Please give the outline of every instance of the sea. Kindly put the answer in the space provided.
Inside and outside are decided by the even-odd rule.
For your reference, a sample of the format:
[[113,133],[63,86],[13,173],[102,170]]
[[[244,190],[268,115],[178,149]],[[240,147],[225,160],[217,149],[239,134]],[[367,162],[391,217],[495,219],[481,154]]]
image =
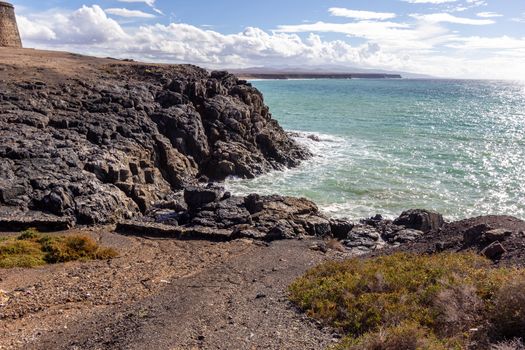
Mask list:
[[331,216],[357,219],[379,214],[390,219],[411,208],[421,208],[439,211],[450,221],[481,215],[503,214],[525,219],[525,82],[466,80],[359,79],[343,80],[258,80],[251,83],[263,93],[273,116],[297,141],[310,149],[314,156],[296,168],[272,172],[253,179],[227,179],[227,187],[234,194],[278,194],[304,197],[314,201],[324,213]]

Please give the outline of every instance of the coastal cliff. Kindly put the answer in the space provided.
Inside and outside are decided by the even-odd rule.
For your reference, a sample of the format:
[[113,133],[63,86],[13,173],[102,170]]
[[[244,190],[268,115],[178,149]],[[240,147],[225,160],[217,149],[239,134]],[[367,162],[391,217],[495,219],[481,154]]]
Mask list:
[[[403,245],[403,249],[409,249],[412,242],[422,241],[426,250],[446,250],[457,246],[449,243],[484,220],[474,220],[448,231],[449,237],[435,242],[436,234],[448,228],[440,214],[424,210],[407,211],[395,220],[385,220],[380,216],[355,222],[330,218],[322,214],[314,203],[306,199],[280,196],[233,196],[219,184],[228,176],[253,177],[266,172],[295,166],[310,156],[309,151],[296,143],[272,117],[261,93],[249,83],[226,72],[210,72],[192,65],[158,65],[89,57],[63,53],[28,50],[0,49],[2,63],[0,74],[0,230],[17,230],[32,227],[44,230],[66,229],[78,225],[95,225],[116,223],[118,232],[143,235],[223,241],[239,238],[250,238],[267,241],[308,236],[337,238],[352,253],[366,253],[382,248]],[[483,230],[506,228],[507,217],[499,217]],[[502,256],[500,248],[493,257]]]
[[[74,223],[87,224],[107,223],[139,216],[154,207],[177,207],[180,198],[176,192],[196,183],[221,180],[228,176],[253,177],[261,173],[296,165],[310,154],[289,137],[271,116],[260,92],[247,83],[226,72],[210,72],[194,66],[149,65],[106,59],[98,59],[66,54],[25,51],[4,51],[0,73],[0,216],[4,225],[24,226],[24,219],[28,224],[53,223],[57,227]],[[31,55],[33,60],[21,63]]]
[[[321,349],[340,343],[343,333],[321,317],[315,322],[296,311],[309,309],[302,298],[321,291],[321,297],[332,297],[323,281],[320,289],[305,288],[296,281],[295,306],[289,304],[290,284],[310,268],[326,261],[332,274],[334,261],[360,256],[361,261],[373,261],[397,253],[423,257],[469,253],[468,257],[484,256],[487,268],[524,267],[525,221],[506,216],[486,216],[448,223],[439,213],[427,210],[408,210],[392,221],[379,215],[357,221],[330,218],[320,212],[315,203],[303,198],[253,194],[243,197],[229,194],[220,182],[229,176],[249,177],[297,165],[311,155],[273,120],[260,92],[245,81],[225,72],[210,72],[190,65],[157,65],[32,50],[0,49],[0,228],[3,245],[26,248],[0,251],[0,258],[9,259],[11,255],[28,255],[27,245],[80,235],[114,249],[115,259],[48,264],[32,270],[24,266],[0,270],[0,347],[31,349],[199,348],[206,349]],[[327,304],[327,310],[341,310],[344,317],[355,314],[336,304]],[[373,284],[354,285],[383,286],[382,274],[372,274]],[[29,228],[53,232],[45,235],[34,230],[14,233]],[[466,331],[479,324],[468,321]],[[358,260],[352,260],[348,267],[359,266]],[[406,270],[407,279],[412,282],[412,272]],[[431,276],[421,281],[436,280]]]

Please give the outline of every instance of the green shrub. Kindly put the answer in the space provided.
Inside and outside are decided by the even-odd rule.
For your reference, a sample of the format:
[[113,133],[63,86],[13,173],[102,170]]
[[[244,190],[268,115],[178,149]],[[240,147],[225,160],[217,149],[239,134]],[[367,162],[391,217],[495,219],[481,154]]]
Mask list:
[[29,228],[29,229],[22,231],[22,233],[16,238],[19,240],[33,240],[38,238],[42,236],[41,235],[35,228]]
[[101,247],[93,240],[86,236],[57,236],[43,235],[33,229],[23,231],[18,237],[4,237],[0,242],[0,268],[25,267],[33,267],[50,263],[56,263],[80,260],[103,259],[109,259],[117,256],[116,251],[110,248]]
[[[311,316],[343,331],[351,341],[358,340],[367,344],[379,334],[391,334],[380,339],[381,346],[361,347],[373,349],[389,349],[389,341],[402,331],[410,333],[422,341],[430,341],[436,349],[433,339],[453,348],[464,348],[471,337],[470,329],[486,324],[491,305],[502,297],[500,288],[519,276],[525,276],[524,270],[493,268],[491,261],[472,253],[449,253],[445,254],[427,255],[397,254],[369,259],[353,259],[341,262],[328,262],[309,271],[290,286],[290,299]],[[521,315],[513,305],[513,315]],[[418,348],[417,341],[411,343]]]
[[101,259],[107,259],[115,257],[118,254],[112,248],[101,248],[91,238],[84,236],[68,236],[53,239],[41,240],[43,249],[46,253],[45,260],[49,263],[58,263],[78,260]]
[[427,329],[425,329],[413,323],[405,323],[399,325],[375,332],[366,334],[356,340],[349,338],[344,340],[338,347],[339,349],[360,350],[417,350],[421,349],[430,350],[444,350],[448,348],[440,341]]
[[32,267],[45,264],[44,257],[45,254],[42,252],[41,247],[37,243],[11,239],[0,241],[0,268],[25,267]]

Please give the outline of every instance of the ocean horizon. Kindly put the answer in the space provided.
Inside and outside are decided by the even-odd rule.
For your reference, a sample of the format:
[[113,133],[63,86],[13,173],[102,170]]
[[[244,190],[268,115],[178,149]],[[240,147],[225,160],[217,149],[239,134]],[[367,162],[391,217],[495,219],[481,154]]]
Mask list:
[[480,215],[499,214],[525,218],[525,185],[521,182],[525,169],[525,83],[520,81],[459,79],[434,79],[344,79],[250,80],[263,94],[273,116],[297,141],[310,149],[314,156],[295,169],[272,172],[253,179],[227,179],[227,187],[235,194],[259,193],[266,194],[275,193],[305,197],[316,202],[322,211],[330,215],[355,219],[381,214],[386,217],[395,217],[405,209],[420,208],[435,210],[444,214],[447,219],[454,220]]

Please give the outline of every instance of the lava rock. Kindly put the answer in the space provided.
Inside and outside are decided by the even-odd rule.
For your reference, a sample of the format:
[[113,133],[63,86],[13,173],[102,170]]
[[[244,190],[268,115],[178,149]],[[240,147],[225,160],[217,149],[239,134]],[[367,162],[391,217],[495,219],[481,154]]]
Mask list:
[[481,224],[475,225],[467,229],[463,232],[463,243],[465,247],[471,246],[475,244],[478,244],[482,239],[484,234],[492,229],[493,228],[486,224]]
[[[0,204],[14,212],[31,210],[51,214],[84,224],[104,224],[138,217],[169,202],[174,193],[194,185],[200,177],[219,182],[229,176],[249,177],[295,165],[310,156],[309,152],[293,140],[272,118],[260,92],[249,84],[228,73],[211,73],[195,66],[183,65],[164,67],[130,62],[110,64],[92,59],[89,67],[79,63],[79,71],[58,79],[47,69],[39,70],[39,84],[29,75],[23,84],[9,76],[0,79]],[[191,193],[188,198],[192,210],[215,200],[210,192]],[[26,88],[35,85],[39,88]]]
[[500,258],[506,251],[502,244],[498,242],[493,242],[482,250],[481,254],[490,259],[494,260]]
[[334,219],[330,220],[330,226],[332,234],[335,238],[340,239],[346,239],[347,237],[349,232],[353,229],[354,225],[354,224],[347,220],[341,219]]
[[212,185],[205,187],[189,187],[184,190],[184,197],[185,201],[188,206],[189,210],[194,210],[200,208],[205,205],[214,202],[218,200],[223,196],[224,192],[224,188],[217,186]]
[[413,241],[420,237],[424,234],[422,231],[410,229],[401,229],[403,230],[396,231],[392,238],[388,241],[390,242],[405,243]]
[[375,248],[381,244],[380,239],[381,239],[380,234],[375,227],[368,225],[359,224],[354,227],[349,233],[346,240],[343,240],[343,244],[348,247],[354,248],[357,247]]
[[401,225],[406,227],[406,228],[418,230],[427,233],[431,231],[436,231],[440,229],[444,224],[444,220],[442,215],[436,212],[427,210],[419,209],[412,209],[402,213],[393,223],[396,225]]
[[483,234],[483,238],[487,241],[490,242],[494,242],[499,241],[497,242],[502,242],[512,235],[514,231],[506,229],[502,228],[503,229],[496,229],[487,231]]

